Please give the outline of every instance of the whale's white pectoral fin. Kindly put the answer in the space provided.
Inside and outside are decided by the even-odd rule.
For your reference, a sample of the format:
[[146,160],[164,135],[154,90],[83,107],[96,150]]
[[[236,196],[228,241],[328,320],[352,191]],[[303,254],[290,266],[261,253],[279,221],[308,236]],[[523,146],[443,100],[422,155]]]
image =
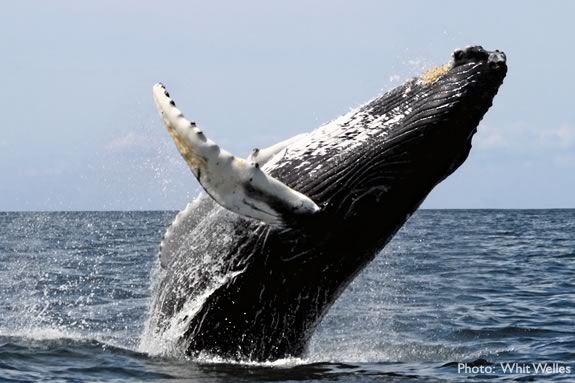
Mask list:
[[[186,119],[177,107],[162,84],[156,84],[153,88],[154,100],[166,127],[173,139],[177,148],[206,192],[220,205],[238,214],[273,224],[283,224],[290,218],[300,215],[309,215],[319,211],[319,207],[308,197],[290,188],[283,183],[262,171],[257,161],[248,161],[234,156],[206,137],[196,124]],[[274,152],[285,148],[287,144]],[[267,154],[268,160],[272,156]]]

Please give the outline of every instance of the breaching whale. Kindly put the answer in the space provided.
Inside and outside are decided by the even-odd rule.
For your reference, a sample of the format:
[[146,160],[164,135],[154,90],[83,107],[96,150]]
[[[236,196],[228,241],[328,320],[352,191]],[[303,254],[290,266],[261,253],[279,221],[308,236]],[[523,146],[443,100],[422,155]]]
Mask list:
[[162,84],[153,86],[154,100],[166,127],[181,154],[206,193],[178,214],[161,241],[160,267],[147,333],[178,351],[194,356],[202,353],[238,360],[270,360],[303,354],[314,330],[335,300],[358,273],[377,255],[436,185],[457,169],[467,158],[477,126],[489,108],[507,72],[505,53],[475,46],[455,51],[449,64],[432,69],[311,132],[299,135],[262,150],[255,149],[245,160],[230,154],[209,139],[195,123],[186,119]]

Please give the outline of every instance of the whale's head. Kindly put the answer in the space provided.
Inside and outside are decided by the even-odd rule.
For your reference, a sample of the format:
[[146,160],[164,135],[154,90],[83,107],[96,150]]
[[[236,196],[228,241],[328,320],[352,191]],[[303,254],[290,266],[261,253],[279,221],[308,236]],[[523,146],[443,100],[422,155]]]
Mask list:
[[395,107],[403,117],[386,131],[386,136],[378,143],[375,155],[381,158],[384,169],[389,168],[385,163],[392,162],[397,155],[409,161],[412,171],[407,171],[404,177],[399,177],[400,182],[410,181],[418,183],[427,178],[434,185],[449,175],[462,164],[469,154],[472,136],[476,133],[479,123],[492,104],[494,98],[507,73],[506,55],[500,51],[488,51],[479,46],[455,50],[449,63],[429,70],[367,106],[376,109],[380,101],[384,109],[384,113],[390,113],[390,104],[394,104],[393,97],[400,97]]
[[350,238],[371,243],[374,252],[381,248],[423,201],[430,191],[464,162],[470,150],[472,137],[484,115],[490,107],[507,72],[506,55],[499,51],[491,51],[476,46],[454,51],[449,63],[430,70],[315,131],[308,140],[290,146],[282,166],[271,171],[293,187],[312,198],[321,208],[324,219],[320,225],[323,231],[339,238]]
[[[450,63],[428,70],[416,79],[408,82],[397,90],[403,90],[405,97],[413,96],[413,101],[406,102],[406,107],[413,111],[404,124],[398,125],[389,133],[399,135],[412,128],[419,134],[440,135],[446,134],[443,138],[447,143],[461,138],[468,139],[477,131],[477,125],[492,104],[494,98],[507,73],[506,55],[498,50],[490,52],[479,46],[474,46],[463,49],[459,49],[454,52]],[[455,147],[460,142],[454,141]]]

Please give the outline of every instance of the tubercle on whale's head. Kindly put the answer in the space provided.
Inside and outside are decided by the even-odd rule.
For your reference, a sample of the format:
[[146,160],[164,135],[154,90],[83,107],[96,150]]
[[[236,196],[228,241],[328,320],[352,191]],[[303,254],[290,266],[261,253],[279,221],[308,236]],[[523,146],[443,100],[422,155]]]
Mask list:
[[[455,70],[459,67],[467,65],[479,64],[483,64],[497,77],[498,72],[502,80],[506,73],[507,68],[506,61],[506,55],[502,51],[496,50],[491,52],[486,50],[480,46],[469,46],[463,49],[458,49],[453,52],[451,61],[445,64],[433,67],[423,72],[418,79],[421,85],[431,85],[441,78],[450,74],[450,71]],[[480,70],[482,65],[480,65],[475,68]]]
[[487,96],[493,98],[506,75],[507,71],[507,59],[505,53],[498,50],[492,51],[488,51],[479,46],[471,46],[462,50],[459,49],[453,52],[449,71],[444,75],[457,79],[466,79],[468,83],[468,88],[473,88],[474,85],[479,85],[484,89]]
[[[416,96],[409,102],[413,111],[411,119],[416,124],[405,124],[416,128],[414,131],[433,135],[438,134],[446,134],[454,139],[457,135],[467,142],[477,130],[477,126],[484,115],[491,106],[494,98],[507,73],[506,55],[499,50],[488,51],[479,46],[471,46],[466,48],[453,51],[451,63],[430,69],[414,80],[413,86],[409,86],[409,93]],[[401,134],[405,127],[400,127],[397,132]],[[452,141],[455,146],[459,146],[456,141]],[[452,140],[445,140],[446,144]]]

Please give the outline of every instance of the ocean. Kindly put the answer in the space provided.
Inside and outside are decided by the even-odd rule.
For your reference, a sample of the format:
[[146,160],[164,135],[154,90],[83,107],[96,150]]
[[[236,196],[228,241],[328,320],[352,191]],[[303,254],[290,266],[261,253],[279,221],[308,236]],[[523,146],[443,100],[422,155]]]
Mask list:
[[141,381],[232,382],[263,381],[286,382],[340,381],[345,382],[416,381],[521,381],[540,380],[575,381],[575,210],[420,210],[412,217],[391,242],[342,294],[314,334],[306,356],[264,363],[233,363],[218,358],[188,359],[175,355],[156,355],[153,340],[142,338],[149,310],[161,236],[176,212],[0,212],[0,382],[136,382]]

